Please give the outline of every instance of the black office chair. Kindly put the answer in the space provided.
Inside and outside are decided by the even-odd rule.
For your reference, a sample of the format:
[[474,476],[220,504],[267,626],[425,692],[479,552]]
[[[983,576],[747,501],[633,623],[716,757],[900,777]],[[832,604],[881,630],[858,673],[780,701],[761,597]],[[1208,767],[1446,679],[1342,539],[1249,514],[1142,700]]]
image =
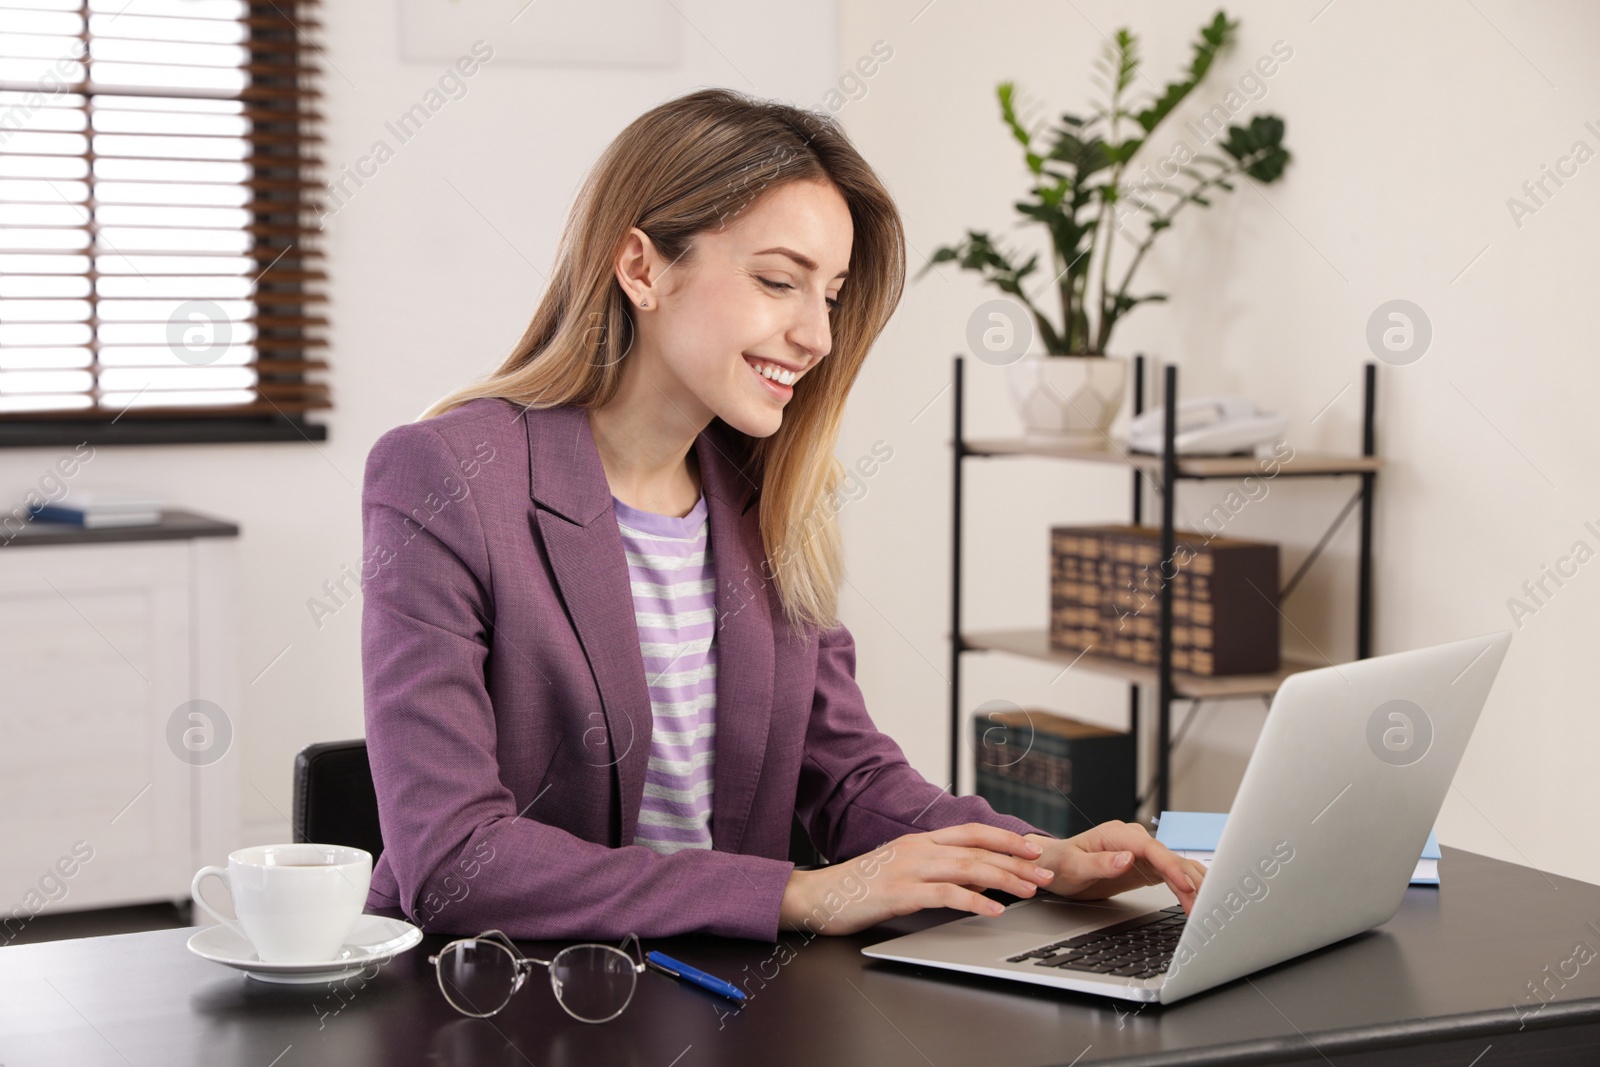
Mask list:
[[[357,846],[369,852],[375,863],[383,848],[376,798],[365,739],[311,744],[296,756],[294,775],[293,841]],[[825,862],[813,845],[805,827],[796,816],[791,827],[789,860],[802,867],[819,866]]]
[[376,862],[383,848],[376,798],[365,739],[311,744],[297,754],[294,771],[293,840],[358,847],[368,851]]

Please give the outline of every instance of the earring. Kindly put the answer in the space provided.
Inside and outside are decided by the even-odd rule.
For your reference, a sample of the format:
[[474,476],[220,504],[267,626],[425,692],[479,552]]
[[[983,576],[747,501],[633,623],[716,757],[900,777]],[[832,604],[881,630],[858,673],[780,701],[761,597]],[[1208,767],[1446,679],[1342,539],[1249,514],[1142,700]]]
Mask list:
[[647,299],[641,299],[640,304],[640,308],[648,308],[649,304]]

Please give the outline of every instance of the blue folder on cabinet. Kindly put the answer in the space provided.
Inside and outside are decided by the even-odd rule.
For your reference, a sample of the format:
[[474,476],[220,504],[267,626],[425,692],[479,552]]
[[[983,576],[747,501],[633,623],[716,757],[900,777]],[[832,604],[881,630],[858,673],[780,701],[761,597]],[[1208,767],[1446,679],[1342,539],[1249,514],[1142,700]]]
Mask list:
[[[1199,861],[1208,868],[1228,817],[1226,813],[1170,811],[1162,812],[1157,824],[1156,839],[1177,854]],[[1439,885],[1438,864],[1440,850],[1435,831],[1430,830],[1420,858],[1410,881],[1411,885]]]

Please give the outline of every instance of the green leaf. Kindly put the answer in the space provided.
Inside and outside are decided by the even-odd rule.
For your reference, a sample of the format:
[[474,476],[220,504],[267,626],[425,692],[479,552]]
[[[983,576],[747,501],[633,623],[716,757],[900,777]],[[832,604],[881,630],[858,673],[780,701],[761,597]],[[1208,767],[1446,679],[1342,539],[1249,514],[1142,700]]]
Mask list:
[[1220,8],[1210,23],[1201,27],[1200,38],[1192,44],[1193,51],[1186,78],[1168,84],[1162,94],[1135,117],[1147,135],[1183,101],[1205,76],[1219,51],[1231,42],[1238,23],[1229,21]]
[[1025,159],[1030,170],[1037,175],[1041,171],[1043,160],[1031,149],[1032,135],[1020,122],[1015,111],[1014,90],[1014,83],[1007,81],[997,85],[997,95],[1001,108],[1002,118],[1014,137],[1025,150]]
[[1265,153],[1244,169],[1252,178],[1264,184],[1270,184],[1280,178],[1292,155],[1285,149],[1276,149]]
[[960,254],[957,248],[950,246],[940,246],[933,254],[927,263],[917,273],[915,278],[919,279],[925,275],[938,264],[956,259]]
[[1168,298],[1166,294],[1160,293],[1150,293],[1138,296],[1132,296],[1126,295],[1112,298],[1113,312],[1118,316],[1144,303],[1166,302]]
[[1108,159],[1114,164],[1125,164],[1135,155],[1144,142],[1144,138],[1132,138],[1119,144],[1107,146]]
[[1252,118],[1248,126],[1229,126],[1227,140],[1222,143],[1221,148],[1238,163],[1239,167],[1257,181],[1268,184],[1280,177],[1290,159],[1290,153],[1281,145],[1286,126],[1283,120],[1274,115],[1257,115]]
[[1115,31],[1114,42],[1108,49],[1108,55],[1115,58],[1117,73],[1116,87],[1119,94],[1125,91],[1132,83],[1140,63],[1137,39],[1126,27]]

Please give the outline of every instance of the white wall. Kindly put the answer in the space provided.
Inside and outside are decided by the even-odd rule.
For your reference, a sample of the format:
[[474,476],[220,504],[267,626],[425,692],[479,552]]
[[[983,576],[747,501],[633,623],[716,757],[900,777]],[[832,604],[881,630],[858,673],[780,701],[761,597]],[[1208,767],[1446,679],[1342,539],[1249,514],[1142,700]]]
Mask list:
[[[1375,520],[1375,651],[1388,652],[1514,626],[1506,601],[1581,538],[1600,548],[1582,524],[1600,519],[1593,399],[1600,385],[1589,313],[1599,277],[1592,244],[1600,214],[1600,160],[1590,161],[1519,228],[1505,202],[1580,139],[1600,153],[1600,77],[1587,46],[1600,37],[1600,11],[1585,3],[1380,3],[1370,0],[1226,4],[1242,25],[1238,43],[1193,97],[1208,107],[1279,39],[1294,50],[1244,112],[1282,115],[1294,161],[1279,184],[1226,196],[1165,234],[1134,289],[1170,292],[1170,304],[1142,306],[1119,330],[1114,347],[1177,362],[1184,394],[1245,393],[1294,417],[1289,438],[1298,451],[1358,449],[1365,320],[1381,302],[1402,297],[1422,306],[1435,328],[1431,350],[1412,366],[1379,366],[1379,449],[1385,459]],[[1140,34],[1148,83],[1165,86],[1216,3],[971,3],[871,0],[843,7],[840,58],[849,63],[882,39],[895,53],[840,116],[895,195],[907,221],[913,268],[972,226],[1044,251],[1010,206],[1027,188],[1020,150],[1000,123],[994,85],[1012,78],[1038,102],[1038,121],[1091,105],[1090,62],[1117,26]],[[923,772],[944,782],[947,687],[950,365],[973,307],[998,293],[948,264],[913,286],[853,395],[842,457],[852,459],[881,437],[896,456],[843,513],[852,568],[845,613],[861,644],[860,677],[878,722],[900,739]],[[1594,836],[1566,832],[1600,806],[1595,650],[1600,638],[1600,563],[1588,564],[1521,626],[1438,823],[1444,843],[1600,882]],[[1049,525],[1126,519],[1126,474],[1035,460],[969,461],[966,628],[1046,625]],[[964,658],[964,707],[999,698],[1118,726],[1126,724],[1126,687],[1106,680],[1012,658],[971,653]],[[1174,808],[1227,810],[1265,713],[1255,700],[1203,706],[1175,760]],[[1353,656],[1354,523],[1348,524],[1286,607],[1290,648],[1340,661]],[[1289,573],[1352,491],[1325,483],[1278,486],[1235,518],[1228,532],[1281,541]],[[969,435],[1017,433],[1002,370],[967,359]],[[1191,482],[1179,490],[1179,518],[1202,516],[1224,489]]]

